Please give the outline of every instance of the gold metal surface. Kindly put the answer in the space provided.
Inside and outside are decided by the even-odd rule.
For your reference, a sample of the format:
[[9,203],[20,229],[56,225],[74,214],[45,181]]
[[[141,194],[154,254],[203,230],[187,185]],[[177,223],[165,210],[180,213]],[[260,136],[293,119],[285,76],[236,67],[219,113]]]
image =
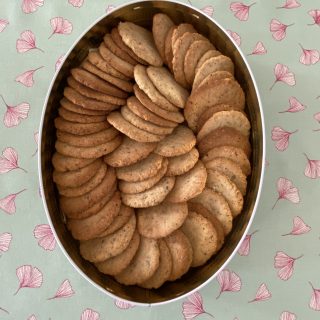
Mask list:
[[[226,35],[210,18],[186,5],[164,1],[141,1],[123,7],[114,11],[99,22],[84,35],[76,45],[67,58],[60,71],[52,87],[43,117],[40,156],[40,168],[42,175],[43,194],[47,209],[49,218],[59,240],[69,259],[76,266],[97,286],[103,288],[108,292],[120,298],[138,303],[155,304],[171,300],[188,293],[214,277],[218,270],[231,257],[245,232],[253,214],[263,170],[264,142],[263,121],[259,101],[254,82],[244,60],[235,46]],[[157,290],[148,290],[133,286],[122,286],[112,278],[99,273],[95,267],[80,257],[77,241],[72,238],[64,223],[64,218],[59,210],[57,191],[52,180],[52,169],[51,158],[54,151],[55,136],[54,119],[57,115],[59,104],[70,68],[78,66],[91,48],[96,48],[103,39],[103,35],[121,20],[131,21],[146,27],[150,28],[153,14],[159,12],[167,13],[176,23],[186,22],[192,23],[198,31],[207,36],[222,53],[230,57],[235,65],[235,76],[246,93],[246,111],[249,116],[252,127],[251,140],[253,152],[251,160],[252,166],[252,174],[248,178],[248,189],[242,214],[235,220],[233,230],[226,240],[225,244],[218,254],[211,258],[203,267],[193,268],[179,280],[171,283],[167,283]]]

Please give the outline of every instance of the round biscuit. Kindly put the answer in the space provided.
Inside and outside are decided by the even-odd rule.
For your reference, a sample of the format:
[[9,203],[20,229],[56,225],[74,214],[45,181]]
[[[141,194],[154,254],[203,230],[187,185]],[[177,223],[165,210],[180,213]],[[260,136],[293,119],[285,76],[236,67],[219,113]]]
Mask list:
[[67,98],[63,97],[60,101],[60,105],[67,110],[71,111],[72,112],[85,115],[96,116],[102,116],[106,115],[107,112],[106,111],[96,110],[91,110],[83,108],[81,105],[77,105],[68,100]]
[[95,116],[89,115],[85,115],[74,112],[68,110],[63,107],[59,107],[58,110],[59,116],[65,120],[72,122],[87,124],[88,123],[97,123],[102,122],[106,120],[106,115],[101,115]]
[[52,163],[55,170],[61,172],[76,170],[84,167],[97,160],[95,159],[87,159],[77,158],[65,156],[57,152],[56,151],[53,155],[52,159]]

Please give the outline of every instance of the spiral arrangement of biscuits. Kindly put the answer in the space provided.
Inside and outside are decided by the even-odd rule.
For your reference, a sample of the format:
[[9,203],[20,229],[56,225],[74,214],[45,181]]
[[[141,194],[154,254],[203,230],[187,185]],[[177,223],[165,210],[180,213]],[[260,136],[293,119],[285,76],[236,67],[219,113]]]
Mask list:
[[250,173],[250,123],[245,113],[245,94],[234,77],[234,66],[232,60],[218,51],[210,41],[187,22],[177,25],[165,14],[159,13],[153,16],[152,32],[131,22],[121,22],[107,34],[97,50],[91,50],[80,66],[71,70],[58,111],[59,115],[55,120],[57,138],[52,162],[54,167],[53,178],[59,193],[60,209],[67,219],[67,226],[75,239],[79,240],[80,252],[83,258],[93,263],[101,273],[114,276],[117,281],[126,285],[138,285],[144,288],[159,288],[164,282],[179,279],[192,267],[198,267],[204,264],[221,249],[227,235],[231,232],[233,219],[241,213],[247,186],[247,177]]

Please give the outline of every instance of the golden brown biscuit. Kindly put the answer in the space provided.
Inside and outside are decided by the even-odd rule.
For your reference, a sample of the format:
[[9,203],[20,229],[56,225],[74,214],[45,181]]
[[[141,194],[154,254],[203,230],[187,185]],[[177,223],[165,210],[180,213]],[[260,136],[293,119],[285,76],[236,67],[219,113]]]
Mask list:
[[56,151],[53,155],[52,159],[52,163],[55,170],[61,172],[76,170],[84,167],[95,161],[97,159],[85,159],[70,157],[65,156],[57,152]]
[[66,98],[65,97],[60,100],[60,102],[61,106],[67,110],[71,111],[72,112],[85,115],[100,116],[106,115],[107,112],[102,110],[92,110],[86,109],[79,105],[77,105],[73,103]]
[[59,116],[65,120],[78,123],[97,123],[102,122],[107,120],[106,115],[96,115],[94,116],[90,115],[86,115],[74,112],[68,110],[63,107],[59,107],[58,110]]
[[173,33],[176,28],[175,24],[174,26],[171,27],[168,32],[165,39],[165,60],[167,65],[172,72],[172,61],[173,57],[172,42],[172,37]]
[[199,60],[196,66],[195,72],[193,76],[193,80],[195,75],[199,69],[203,64],[205,62],[209,59],[216,56],[221,55],[221,52],[217,50],[213,49],[214,50],[210,50],[203,54],[201,58]]

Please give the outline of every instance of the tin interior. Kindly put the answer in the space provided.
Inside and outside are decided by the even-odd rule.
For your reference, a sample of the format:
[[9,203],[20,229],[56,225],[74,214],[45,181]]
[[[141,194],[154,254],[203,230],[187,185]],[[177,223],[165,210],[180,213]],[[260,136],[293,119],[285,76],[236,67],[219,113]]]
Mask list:
[[[103,19],[88,31],[76,45],[67,58],[60,71],[52,88],[43,119],[43,127],[41,143],[41,164],[43,191],[49,214],[53,226],[62,245],[73,262],[97,285],[120,298],[134,302],[151,304],[165,302],[183,295],[195,289],[217,273],[219,269],[232,254],[244,233],[252,215],[258,192],[262,169],[263,157],[263,129],[259,103],[253,80],[238,50],[225,34],[214,22],[204,15],[186,5],[164,1],[141,1],[123,7],[114,11]],[[59,210],[57,191],[52,180],[52,168],[51,160],[54,150],[55,136],[54,119],[57,115],[59,104],[70,68],[78,66],[90,49],[98,47],[103,38],[104,34],[122,20],[131,21],[143,26],[150,28],[153,14],[158,12],[164,12],[172,18],[176,24],[186,22],[193,24],[198,31],[208,37],[221,52],[231,58],[235,65],[235,76],[241,85],[246,95],[246,110],[252,126],[251,140],[253,152],[251,160],[252,166],[252,174],[248,178],[248,189],[242,214],[234,222],[233,230],[227,238],[223,247],[218,254],[211,258],[204,266],[190,269],[188,273],[177,281],[165,283],[159,290],[148,290],[135,286],[123,286],[110,277],[102,274],[90,263],[84,260],[79,253],[78,242],[72,238],[64,223],[64,218]]]

